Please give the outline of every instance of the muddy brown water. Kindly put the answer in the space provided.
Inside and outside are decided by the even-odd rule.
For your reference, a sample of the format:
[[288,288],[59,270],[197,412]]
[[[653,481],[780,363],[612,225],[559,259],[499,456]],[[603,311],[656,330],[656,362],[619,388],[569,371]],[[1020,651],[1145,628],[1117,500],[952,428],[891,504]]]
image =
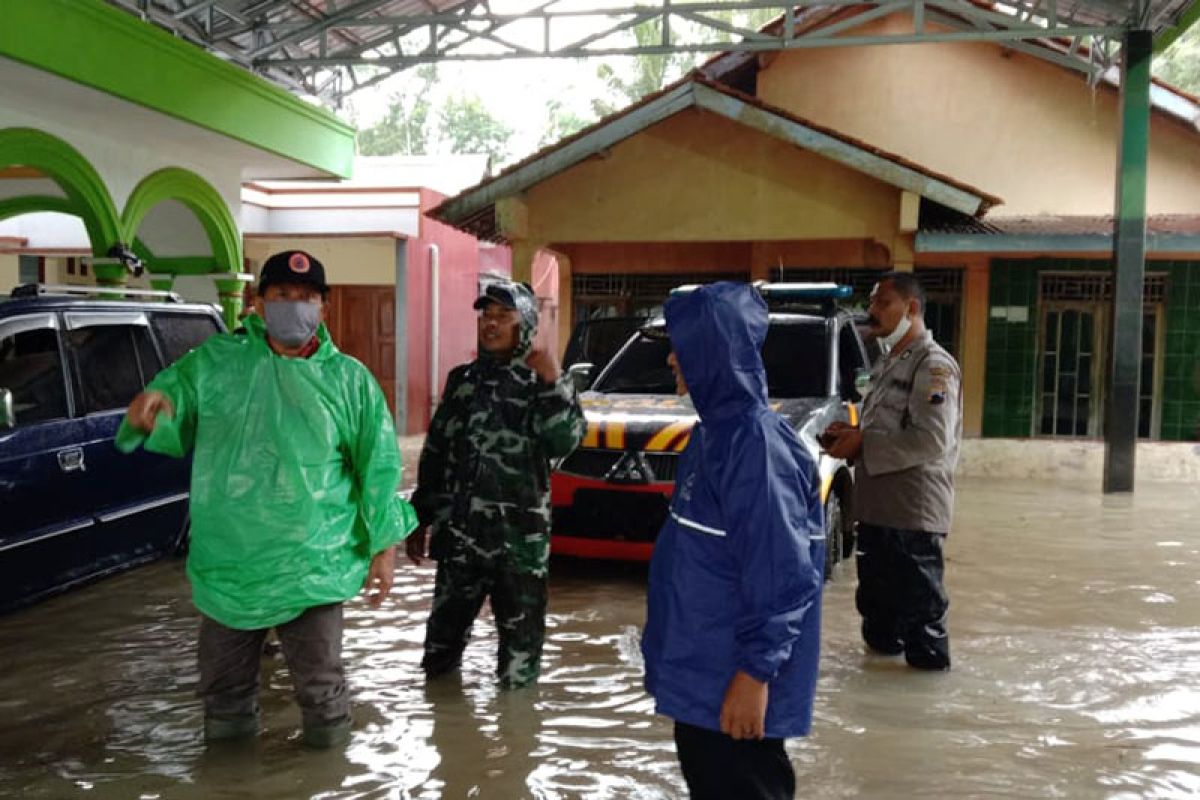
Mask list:
[[[374,612],[358,600],[348,606],[346,648],[357,730],[344,752],[306,752],[297,741],[299,721],[282,660],[263,660],[264,732],[258,741],[240,746],[203,747],[193,651],[196,623],[179,561],[166,561],[107,580],[0,620],[0,796],[28,798],[671,798],[685,796],[674,758],[670,727],[642,691],[637,639],[644,616],[645,568],[595,563],[555,562],[544,678],[536,690],[500,694],[492,684],[495,638],[488,619],[478,624],[461,676],[425,685],[416,666],[433,582],[430,568],[401,568],[392,604]],[[844,568],[825,593],[822,665],[813,736],[790,742],[801,798],[1167,798],[1200,794],[1200,487],[1143,483],[1134,497],[1101,498],[1096,486],[965,480],[947,553],[955,669],[947,674],[916,674],[897,660],[867,656],[858,643],[851,568]]]

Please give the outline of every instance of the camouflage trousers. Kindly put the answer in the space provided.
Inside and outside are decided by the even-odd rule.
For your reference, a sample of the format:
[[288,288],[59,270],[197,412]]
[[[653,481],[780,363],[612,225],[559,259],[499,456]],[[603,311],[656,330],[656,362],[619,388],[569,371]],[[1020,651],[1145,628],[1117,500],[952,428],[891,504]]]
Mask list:
[[522,573],[493,564],[480,564],[446,559],[438,562],[432,610],[428,621],[422,666],[430,678],[458,667],[472,627],[485,599],[490,600],[499,640],[497,674],[503,688],[518,688],[536,681],[540,670],[540,661],[545,633],[545,617],[547,602],[547,575]]

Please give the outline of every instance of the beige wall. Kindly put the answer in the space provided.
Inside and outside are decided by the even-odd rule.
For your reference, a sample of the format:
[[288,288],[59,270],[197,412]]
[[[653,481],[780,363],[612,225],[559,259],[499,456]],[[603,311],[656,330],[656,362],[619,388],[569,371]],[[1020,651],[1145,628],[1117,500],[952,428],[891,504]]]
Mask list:
[[10,254],[0,253],[0,293],[6,293],[19,284],[19,256],[15,254]]
[[352,238],[348,237],[330,237],[326,238],[283,238],[277,239],[247,238],[244,243],[244,256],[253,261],[256,279],[262,264],[271,254],[284,250],[299,249],[311,253],[325,266],[327,283],[339,285],[390,285],[395,283],[396,247],[397,240],[391,237]]
[[690,110],[657,124],[614,147],[603,156],[591,159],[530,189],[524,198],[528,208],[528,239],[537,242],[673,242],[872,238],[891,246],[899,220],[900,191],[888,184],[715,115]]
[[[766,101],[1002,197],[1004,201],[990,216],[1053,214],[1109,214],[1113,213],[1118,95],[1108,88],[1089,89],[1081,75],[1030,56],[1008,52],[993,44],[967,43],[794,50],[775,57],[759,75],[758,94]],[[1152,123],[1148,213],[1200,213],[1200,135],[1155,113]],[[912,31],[912,19],[904,13],[854,31],[861,34]]]

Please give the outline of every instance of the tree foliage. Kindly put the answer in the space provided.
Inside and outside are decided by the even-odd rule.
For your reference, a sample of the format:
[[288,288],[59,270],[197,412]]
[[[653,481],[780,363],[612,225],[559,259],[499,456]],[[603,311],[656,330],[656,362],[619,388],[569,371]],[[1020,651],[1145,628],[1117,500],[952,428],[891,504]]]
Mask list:
[[545,147],[568,137],[589,125],[594,119],[583,116],[565,106],[563,102],[557,99],[551,99],[547,106],[547,121],[538,143],[539,148]]
[[385,116],[374,124],[358,132],[359,152],[364,155],[423,154],[428,152],[430,141],[428,123],[431,111],[431,94],[438,79],[436,65],[422,65],[413,70],[414,80],[406,81],[402,90],[392,93]]
[[[606,95],[592,101],[593,112],[598,116],[606,116],[662,88],[708,57],[706,54],[685,52],[666,55],[644,55],[632,57],[632,68],[623,73],[610,63],[601,64],[596,73],[606,86]],[[760,29],[779,14],[770,8],[769,9],[711,11],[703,15],[715,23],[747,30]],[[633,27],[631,31],[639,47],[650,47],[663,43],[662,19],[655,18]],[[732,32],[718,30],[715,36],[697,23],[676,23],[687,26],[676,31],[675,40],[686,39],[694,42],[707,35],[712,41],[729,42],[736,37]]]
[[1200,24],[1196,24],[1172,44],[1157,60],[1155,66],[1155,73],[1164,80],[1175,85],[1184,90],[1194,94],[1200,94]]
[[458,95],[450,98],[440,109],[437,116],[437,131],[440,150],[452,153],[488,153],[493,164],[502,163],[509,155],[509,141],[514,131],[492,115],[476,95]]

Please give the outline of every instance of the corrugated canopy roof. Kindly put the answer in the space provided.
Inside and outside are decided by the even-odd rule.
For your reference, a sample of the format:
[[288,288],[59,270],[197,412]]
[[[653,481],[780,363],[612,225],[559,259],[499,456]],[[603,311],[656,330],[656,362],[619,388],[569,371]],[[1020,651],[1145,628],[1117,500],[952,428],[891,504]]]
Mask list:
[[[655,0],[640,3],[634,0],[433,0],[105,0],[295,91],[334,101],[414,64],[450,60],[590,56],[679,52],[758,52],[783,49],[907,41],[997,41],[1021,50],[1038,40],[1056,39],[1069,44],[1065,58],[1098,75],[1112,66],[1114,43],[1126,29],[1152,31],[1158,48],[1164,47],[1200,17],[1200,0],[1002,0],[924,0],[790,5],[769,0]],[[883,37],[856,36],[852,29],[871,19],[906,10],[915,16],[912,34]],[[720,13],[740,9],[776,9],[780,19],[760,31],[738,27]],[[629,33],[630,28],[657,20],[669,34],[662,41],[638,42]],[[802,24],[806,15],[831,10],[854,17],[816,29]],[[1037,55],[1061,61],[1064,56],[1041,48]]]

